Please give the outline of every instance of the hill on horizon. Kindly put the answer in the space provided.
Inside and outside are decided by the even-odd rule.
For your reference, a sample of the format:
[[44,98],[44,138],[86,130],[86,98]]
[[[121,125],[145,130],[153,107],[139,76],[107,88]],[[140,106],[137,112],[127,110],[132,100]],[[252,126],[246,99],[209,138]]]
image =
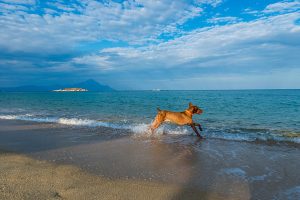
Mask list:
[[59,89],[68,88],[83,88],[89,90],[87,91],[96,92],[100,92],[115,91],[114,89],[107,85],[103,85],[92,79],[88,79],[88,80],[74,84],[58,85],[43,86],[31,85],[27,85],[15,87],[6,87],[0,88],[0,91],[7,92],[40,92],[51,91]]

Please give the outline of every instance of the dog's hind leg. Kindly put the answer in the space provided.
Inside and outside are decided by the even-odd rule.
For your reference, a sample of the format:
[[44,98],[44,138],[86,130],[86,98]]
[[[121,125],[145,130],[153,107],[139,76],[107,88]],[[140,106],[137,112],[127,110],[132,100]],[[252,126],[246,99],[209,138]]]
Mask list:
[[160,113],[158,113],[155,118],[150,127],[151,133],[153,134],[156,129],[161,125],[164,120],[162,114]]
[[162,122],[158,120],[154,120],[154,121],[151,125],[150,127],[151,131],[152,135],[156,129],[160,126]]

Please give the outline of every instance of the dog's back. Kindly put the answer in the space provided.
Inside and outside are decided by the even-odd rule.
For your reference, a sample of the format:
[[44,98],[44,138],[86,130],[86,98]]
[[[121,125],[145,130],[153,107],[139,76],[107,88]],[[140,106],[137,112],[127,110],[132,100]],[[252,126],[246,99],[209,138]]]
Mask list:
[[192,118],[189,116],[188,116],[183,112],[164,111],[161,111],[163,116],[164,116],[164,121],[166,122],[170,122],[180,125],[186,125],[192,123]]

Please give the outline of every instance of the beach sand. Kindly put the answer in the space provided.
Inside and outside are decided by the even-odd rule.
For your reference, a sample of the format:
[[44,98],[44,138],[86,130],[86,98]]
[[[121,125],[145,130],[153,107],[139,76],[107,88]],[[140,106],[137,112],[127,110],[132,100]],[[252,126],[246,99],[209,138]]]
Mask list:
[[[0,154],[0,168],[1,172],[0,177],[0,199],[86,199],[178,199],[182,197],[189,199],[196,199],[202,196],[207,196],[207,193],[191,189],[187,189],[185,195],[181,194],[181,189],[179,186],[159,183],[134,180],[113,180],[87,173],[76,167],[68,165],[60,165],[54,164],[44,161],[35,160],[26,156],[13,153],[2,152]],[[223,199],[221,195],[214,194],[210,193],[210,199]],[[180,192],[180,196],[176,195]]]
[[142,135],[134,135],[125,131],[106,128],[89,128],[69,127],[48,123],[43,124],[39,123],[9,120],[0,120],[0,179],[0,199],[173,199],[300,199],[300,179],[299,162],[300,148],[296,145],[240,142],[208,139],[200,140],[193,136],[177,136],[165,135],[153,138]]

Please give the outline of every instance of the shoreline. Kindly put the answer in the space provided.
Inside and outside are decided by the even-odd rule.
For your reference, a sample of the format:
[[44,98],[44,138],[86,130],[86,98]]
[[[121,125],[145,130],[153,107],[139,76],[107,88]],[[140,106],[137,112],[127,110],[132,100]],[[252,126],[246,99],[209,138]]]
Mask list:
[[[128,124],[124,125],[118,124],[111,122],[102,121],[93,119],[67,118],[52,117],[48,118],[38,117],[34,117],[23,115],[0,115],[0,123],[7,121],[18,122],[22,124],[48,125],[52,127],[59,127],[83,129],[100,129],[98,130],[106,129],[111,131],[109,132],[116,132],[121,133],[121,135],[127,134],[128,135],[138,134],[143,135],[147,132],[147,124]],[[294,131],[282,130],[282,135],[275,135],[271,133],[268,135],[262,135],[258,132],[254,134],[251,132],[256,129],[250,129],[250,133],[236,133],[236,131],[223,133],[222,131],[218,130],[212,130],[208,129],[201,133],[205,139],[216,140],[220,140],[242,142],[246,142],[267,145],[289,145],[297,147],[300,147],[300,132]],[[165,129],[161,127],[156,135],[162,135],[166,133],[172,137],[176,136],[180,137],[189,136],[188,129],[181,127],[181,130],[171,129],[167,128]],[[257,128],[257,130],[263,130],[267,131],[269,129],[261,128]]]
[[[98,178],[103,178],[104,182],[108,180],[117,181],[129,180],[130,184],[121,185],[106,191],[112,193],[120,188],[127,188],[125,192],[142,195],[141,199],[147,199],[147,193],[141,194],[130,186],[136,184],[158,184],[158,189],[152,193],[166,195],[161,199],[179,199],[184,197],[190,199],[199,199],[199,196],[185,196],[189,195],[203,195],[203,199],[245,199],[287,199],[300,194],[298,177],[300,177],[300,172],[296,169],[299,164],[300,147],[289,145],[271,145],[213,139],[197,140],[193,136],[175,137],[164,135],[155,138],[122,134],[122,130],[117,130],[109,128],[98,128],[94,129],[67,127],[55,124],[46,124],[8,120],[0,120],[0,149],[15,152],[8,154],[19,157],[23,161],[14,175],[19,177],[21,170],[28,181],[36,181],[40,175],[30,176],[34,171],[42,170],[44,166],[36,163],[47,163],[51,169],[59,169],[59,166],[68,166],[88,175],[89,178],[82,178],[89,183]],[[1,169],[6,163],[10,163],[10,167],[4,170],[5,174],[16,166],[14,159],[7,158],[0,152],[0,159],[8,159],[0,163]],[[56,178],[60,182],[69,181],[68,177]],[[36,164],[25,164],[24,159]],[[51,179],[51,175],[44,179],[46,182]],[[76,185],[79,193],[83,189]],[[8,183],[9,187],[13,187],[13,183]],[[118,135],[113,131],[121,131]],[[150,191],[147,185],[145,190]],[[95,181],[96,185],[102,183]],[[29,190],[35,190],[33,186]],[[74,174],[75,179],[79,177]]]

